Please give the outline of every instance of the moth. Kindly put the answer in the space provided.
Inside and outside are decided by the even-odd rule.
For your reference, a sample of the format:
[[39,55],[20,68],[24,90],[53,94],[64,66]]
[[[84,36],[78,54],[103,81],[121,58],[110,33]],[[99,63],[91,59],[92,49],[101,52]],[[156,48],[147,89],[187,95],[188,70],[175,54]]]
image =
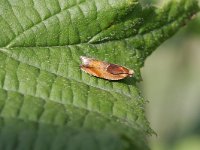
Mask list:
[[89,58],[84,56],[80,56],[82,63],[80,66],[81,70],[82,70],[87,73],[94,76],[105,79],[110,80],[119,80],[123,79],[127,77],[132,77],[134,75],[134,71],[125,67],[115,64],[113,64],[106,62],[98,60],[93,58]]

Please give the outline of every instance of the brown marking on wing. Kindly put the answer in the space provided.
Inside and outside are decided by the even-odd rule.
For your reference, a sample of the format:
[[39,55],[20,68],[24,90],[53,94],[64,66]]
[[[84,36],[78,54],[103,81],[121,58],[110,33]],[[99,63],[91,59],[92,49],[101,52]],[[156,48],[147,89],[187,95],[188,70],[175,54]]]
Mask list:
[[129,74],[129,70],[126,68],[118,65],[112,64],[111,64],[107,67],[107,71],[112,74],[116,75],[123,74]]

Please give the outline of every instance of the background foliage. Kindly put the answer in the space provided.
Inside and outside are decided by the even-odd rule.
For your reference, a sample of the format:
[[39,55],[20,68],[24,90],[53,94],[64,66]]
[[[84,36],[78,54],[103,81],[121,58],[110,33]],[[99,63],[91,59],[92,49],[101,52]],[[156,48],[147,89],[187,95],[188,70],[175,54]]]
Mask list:
[[[172,38],[162,45],[146,61],[142,73],[144,80],[141,85],[143,90],[144,96],[150,101],[146,108],[147,112],[148,118],[151,123],[152,128],[157,132],[158,136],[149,138],[152,150],[200,150],[200,123],[199,116],[200,112],[199,108],[200,104],[200,68],[199,70],[200,62],[200,43],[199,45],[200,37],[200,18],[199,13],[192,22],[191,22]],[[163,5],[165,2],[157,0],[153,2],[156,5]],[[149,3],[153,1],[148,1]]]

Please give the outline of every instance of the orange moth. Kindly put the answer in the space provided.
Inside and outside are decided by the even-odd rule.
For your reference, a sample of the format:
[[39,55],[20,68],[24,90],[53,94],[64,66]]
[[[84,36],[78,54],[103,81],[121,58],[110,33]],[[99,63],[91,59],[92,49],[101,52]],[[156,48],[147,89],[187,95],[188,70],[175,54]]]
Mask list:
[[132,77],[134,75],[134,71],[119,65],[115,64],[111,64],[103,61],[97,60],[93,58],[89,58],[84,56],[80,56],[80,58],[82,62],[81,67],[80,65],[81,69],[82,70],[89,74],[97,77],[102,78],[109,80],[119,80],[123,79],[127,77]]

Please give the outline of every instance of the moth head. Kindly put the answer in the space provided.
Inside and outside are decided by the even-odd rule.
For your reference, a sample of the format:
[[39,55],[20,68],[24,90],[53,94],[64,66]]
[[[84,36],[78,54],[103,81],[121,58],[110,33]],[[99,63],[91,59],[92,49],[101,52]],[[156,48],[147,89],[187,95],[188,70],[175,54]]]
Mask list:
[[89,64],[91,60],[92,59],[84,56],[80,56],[80,60],[81,60],[83,65],[89,65]]

